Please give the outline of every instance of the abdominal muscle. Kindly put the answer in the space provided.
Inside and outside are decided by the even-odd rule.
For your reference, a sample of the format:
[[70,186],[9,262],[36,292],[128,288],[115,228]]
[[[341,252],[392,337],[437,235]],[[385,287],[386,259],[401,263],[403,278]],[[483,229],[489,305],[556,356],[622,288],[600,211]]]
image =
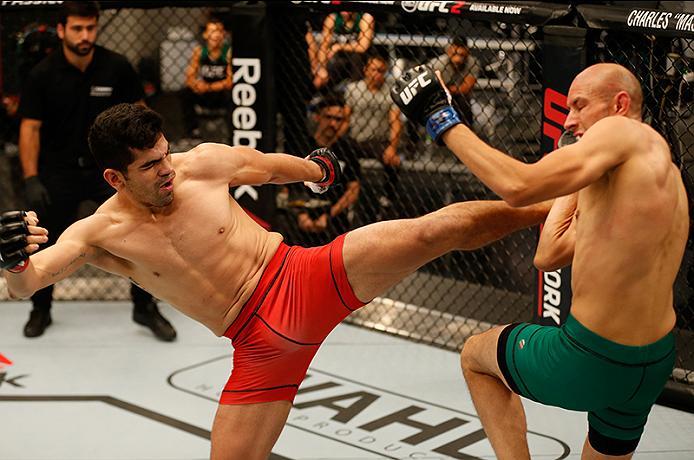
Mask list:
[[109,244],[102,246],[109,254],[97,266],[128,278],[158,298],[167,302],[188,316],[200,322],[218,336],[223,335],[252,294],[268,264],[282,241],[281,234],[266,231],[250,218],[234,200],[223,203],[209,203],[212,207],[229,206],[228,212],[211,213],[209,209],[191,209],[173,213],[169,218],[164,217],[144,222],[132,223],[116,238],[109,238]]
[[[187,275],[172,280],[163,290],[161,297],[185,314],[206,326],[216,335],[222,336],[236,318],[243,307],[253,293],[270,261],[282,240],[281,234],[266,232],[264,240],[255,257],[251,257],[247,254],[241,254],[231,248],[226,252],[226,257],[215,257],[215,259],[225,259],[214,265],[206,264],[204,268],[199,267],[180,270]],[[160,296],[155,292],[159,289],[153,288],[153,294]]]

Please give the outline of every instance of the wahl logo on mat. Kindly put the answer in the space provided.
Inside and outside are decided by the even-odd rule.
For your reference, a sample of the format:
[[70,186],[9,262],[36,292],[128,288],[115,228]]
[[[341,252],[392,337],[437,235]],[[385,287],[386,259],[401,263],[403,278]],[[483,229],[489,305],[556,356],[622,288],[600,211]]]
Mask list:
[[[473,459],[492,458],[494,453],[478,418],[472,413],[466,413],[344,378],[312,368],[300,388],[287,422],[288,426],[336,441],[336,449],[345,444],[376,455],[381,458],[400,459]],[[230,358],[226,356],[178,371],[171,375],[169,382],[175,387],[185,392],[192,393],[216,403],[219,397],[219,390],[225,382],[216,380],[221,376],[227,375]],[[569,451],[565,443],[552,437],[529,431],[528,438],[531,454],[548,459],[565,458]],[[465,393],[461,391],[461,400]]]
[[21,378],[22,379],[28,376],[24,375],[10,376],[5,370],[6,368],[13,365],[12,361],[0,352],[0,389],[4,386],[19,388],[25,388],[20,382]]

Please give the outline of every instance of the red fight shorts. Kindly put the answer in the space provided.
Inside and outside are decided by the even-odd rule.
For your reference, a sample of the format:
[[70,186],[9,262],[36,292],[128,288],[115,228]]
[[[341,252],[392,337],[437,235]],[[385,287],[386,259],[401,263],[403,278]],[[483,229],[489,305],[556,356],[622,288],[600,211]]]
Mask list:
[[353,311],[365,305],[355,295],[348,281],[342,255],[344,239],[344,234],[328,245],[312,248],[290,247],[282,243],[266,268],[253,293],[224,335],[231,339],[234,348],[232,373],[220,397],[220,404],[245,404],[283,400],[293,401],[299,387],[318,348],[334,327]]

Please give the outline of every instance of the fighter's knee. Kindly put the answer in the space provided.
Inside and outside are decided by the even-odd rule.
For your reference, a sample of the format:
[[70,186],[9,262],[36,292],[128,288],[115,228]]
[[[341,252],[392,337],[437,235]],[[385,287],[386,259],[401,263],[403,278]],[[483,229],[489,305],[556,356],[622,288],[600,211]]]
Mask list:
[[477,348],[477,344],[479,340],[478,336],[474,335],[466,340],[464,344],[463,348],[460,354],[460,360],[461,368],[463,372],[468,371],[475,369],[477,361],[476,360],[477,355],[475,349]]
[[428,247],[448,247],[462,238],[461,233],[464,233],[465,226],[461,225],[462,217],[458,216],[453,217],[442,212],[435,212],[413,220],[413,229],[415,233],[418,244]]
[[412,220],[414,235],[418,245],[425,247],[431,247],[439,242],[441,237],[440,233],[436,225],[432,225],[431,221],[423,217]]

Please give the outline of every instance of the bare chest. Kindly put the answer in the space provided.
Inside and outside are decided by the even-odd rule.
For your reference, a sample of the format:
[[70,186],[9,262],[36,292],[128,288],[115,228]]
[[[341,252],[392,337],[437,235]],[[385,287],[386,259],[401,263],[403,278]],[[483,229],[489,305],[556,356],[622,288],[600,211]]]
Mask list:
[[225,248],[231,234],[235,231],[236,220],[230,208],[226,195],[217,200],[184,201],[169,215],[152,215],[132,226],[130,230],[117,240],[110,243],[107,250],[116,256],[132,263],[138,272],[144,271],[156,277],[167,275],[173,275],[192,266],[203,266],[223,252],[220,248]]

